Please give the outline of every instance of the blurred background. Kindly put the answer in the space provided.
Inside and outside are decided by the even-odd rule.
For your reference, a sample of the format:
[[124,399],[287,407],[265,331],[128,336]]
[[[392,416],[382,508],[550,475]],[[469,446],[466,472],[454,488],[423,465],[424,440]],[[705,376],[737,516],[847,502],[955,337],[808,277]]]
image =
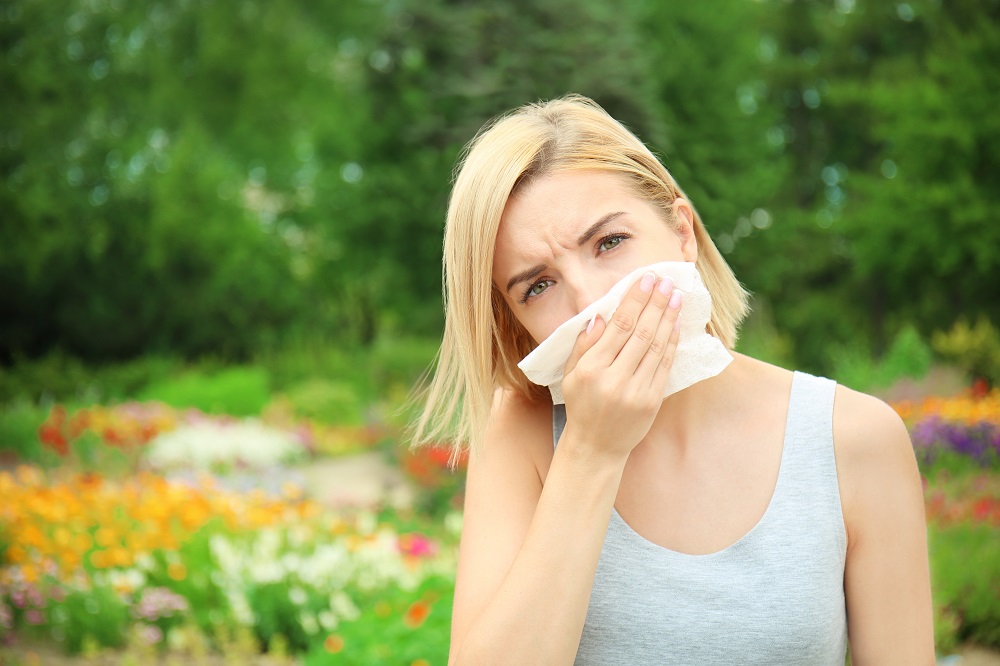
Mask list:
[[0,491],[0,660],[4,663],[141,663],[182,658],[192,663],[445,663],[464,463],[451,471],[446,444],[411,452],[401,444],[411,386],[431,363],[442,331],[441,240],[452,171],[461,148],[489,118],[523,103],[576,92],[592,97],[649,144],[693,200],[715,241],[754,298],[738,350],[777,364],[826,376],[889,401],[909,425],[925,485],[940,661],[1000,664],[1000,534],[1000,223],[1000,1],[718,0],[712,3],[422,0],[7,1],[0,9]]

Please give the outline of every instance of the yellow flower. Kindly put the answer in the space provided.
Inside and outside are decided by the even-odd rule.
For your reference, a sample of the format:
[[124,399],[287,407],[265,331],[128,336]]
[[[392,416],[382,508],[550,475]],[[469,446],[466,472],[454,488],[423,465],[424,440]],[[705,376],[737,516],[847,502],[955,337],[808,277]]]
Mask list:
[[180,562],[173,562],[168,565],[167,572],[169,577],[176,581],[181,581],[185,579],[187,574],[186,567]]
[[117,535],[110,529],[105,527],[101,527],[95,532],[94,539],[97,544],[103,547],[109,547],[115,543],[117,539]]
[[39,573],[36,567],[30,563],[26,563],[21,568],[21,573],[25,581],[29,583],[34,583],[38,581]]
[[109,559],[114,566],[124,568],[132,565],[132,558],[129,552],[124,547],[116,546],[109,551]]

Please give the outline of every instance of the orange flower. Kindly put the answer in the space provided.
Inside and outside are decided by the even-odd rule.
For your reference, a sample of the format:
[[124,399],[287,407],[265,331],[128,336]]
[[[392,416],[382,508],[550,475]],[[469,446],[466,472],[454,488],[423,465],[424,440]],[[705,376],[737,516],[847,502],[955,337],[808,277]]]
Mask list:
[[343,639],[340,635],[332,634],[325,639],[324,644],[326,651],[332,654],[340,653],[343,649],[345,644]]
[[404,622],[409,627],[415,629],[422,625],[430,613],[431,608],[429,604],[421,600],[412,603],[404,615]]

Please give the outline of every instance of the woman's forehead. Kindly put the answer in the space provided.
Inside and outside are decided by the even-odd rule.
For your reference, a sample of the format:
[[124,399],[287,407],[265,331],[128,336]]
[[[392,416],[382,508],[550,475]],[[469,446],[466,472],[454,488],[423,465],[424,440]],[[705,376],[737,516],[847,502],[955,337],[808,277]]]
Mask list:
[[502,216],[497,239],[498,249],[505,241],[514,240],[520,243],[528,242],[533,239],[542,240],[568,241],[576,237],[581,229],[593,223],[594,219],[606,213],[605,208],[634,206],[642,203],[632,192],[621,177],[609,172],[588,170],[557,173],[532,180],[510,198]]
[[590,231],[602,222],[613,221],[625,226],[640,224],[647,218],[658,219],[650,204],[636,195],[622,176],[604,171],[587,170],[557,173],[533,180],[509,199],[502,217],[495,242],[493,264],[493,279],[502,292],[510,275],[538,264],[543,264],[563,252],[570,252],[580,246],[582,237],[591,238]]

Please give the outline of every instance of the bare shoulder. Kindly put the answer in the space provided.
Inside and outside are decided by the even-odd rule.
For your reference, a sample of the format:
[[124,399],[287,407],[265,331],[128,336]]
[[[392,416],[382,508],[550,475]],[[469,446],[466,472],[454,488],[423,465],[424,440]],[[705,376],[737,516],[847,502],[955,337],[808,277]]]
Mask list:
[[900,510],[900,504],[911,506],[920,499],[921,481],[910,439],[905,425],[894,409],[879,399],[837,384],[833,417],[834,445],[844,518],[848,531],[849,542],[860,533],[874,512]]
[[835,447],[839,468],[842,463],[846,472],[857,471],[853,467],[887,462],[897,459],[913,459],[913,451],[905,424],[894,410],[880,399],[848,388],[838,384],[836,388],[833,421]]
[[552,456],[552,406],[544,401],[534,401],[514,391],[507,389],[498,389],[494,396],[489,424],[477,462],[488,466],[503,461],[510,462],[514,459],[530,460],[543,480]]

